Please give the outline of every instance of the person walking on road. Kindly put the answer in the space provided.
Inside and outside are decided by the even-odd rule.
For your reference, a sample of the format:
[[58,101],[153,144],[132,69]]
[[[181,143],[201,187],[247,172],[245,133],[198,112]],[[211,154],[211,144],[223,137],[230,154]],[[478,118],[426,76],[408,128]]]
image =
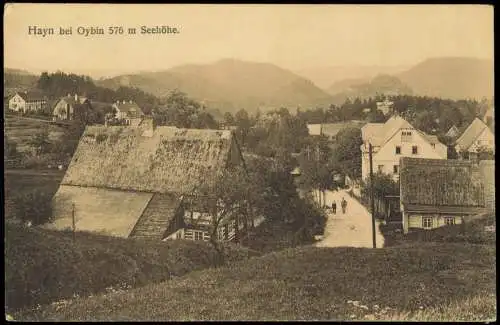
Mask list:
[[347,206],[347,202],[343,196],[341,203],[342,211],[343,214],[347,213],[346,212]]
[[336,209],[337,207],[336,202],[335,200],[332,204],[332,210],[333,214],[336,214]]

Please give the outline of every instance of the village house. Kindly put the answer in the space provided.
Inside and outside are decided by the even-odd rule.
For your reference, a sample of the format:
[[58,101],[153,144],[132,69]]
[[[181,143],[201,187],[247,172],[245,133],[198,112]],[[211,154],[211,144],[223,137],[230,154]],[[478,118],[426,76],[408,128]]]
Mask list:
[[[413,229],[432,229],[446,225],[451,225],[463,223],[477,215],[488,211],[485,199],[485,178],[494,178],[493,174],[488,176],[492,170],[489,165],[481,171],[479,165],[470,161],[433,159],[422,159],[403,157],[400,163],[401,167],[400,178],[400,200],[402,216],[403,232],[407,233]],[[487,187],[491,188],[491,183]]]
[[386,98],[385,100],[381,101],[376,103],[377,109],[378,110],[379,110],[385,115],[387,115],[393,112],[393,109],[394,103]]
[[68,93],[68,95],[59,99],[56,103],[53,110],[53,120],[73,120],[80,116],[83,116],[87,112],[89,112],[92,108],[90,101],[87,97],[77,95],[77,94],[72,95]]
[[460,131],[454,124],[447,132],[445,135],[447,137],[451,139],[455,139],[460,135]]
[[43,111],[46,107],[47,103],[46,98],[42,95],[38,93],[34,92],[17,92],[10,98],[8,108],[13,111],[25,113],[30,112],[39,112]]
[[[87,126],[59,188],[53,199],[53,210],[54,222],[47,226],[59,229],[71,229],[74,216],[76,230],[98,232],[113,236],[159,240],[176,239],[209,240],[209,226],[212,217],[206,207],[208,198],[196,195],[196,190],[205,183],[215,187],[216,176],[226,172],[228,168],[245,168],[243,158],[233,134],[229,131],[214,130],[182,129],[164,126],[155,127],[153,119],[146,118],[137,127],[125,126]],[[225,240],[237,239],[243,225],[232,220],[224,223],[219,229],[219,236]]]
[[118,101],[113,104],[113,108],[115,112],[115,118],[119,120],[124,121],[128,125],[137,125],[145,114],[142,110],[136,103],[131,100],[127,101],[123,100],[124,101]]
[[462,135],[456,140],[455,145],[455,149],[462,159],[476,159],[479,151],[482,150],[488,150],[494,153],[495,149],[494,142],[494,135],[491,129],[479,118],[475,118],[473,122],[469,125]]
[[369,144],[372,144],[373,170],[374,174],[378,172],[391,175],[396,182],[399,177],[399,162],[401,157],[429,158],[430,159],[447,159],[447,146],[439,142],[436,136],[430,135],[416,129],[404,119],[398,115],[394,115],[384,123],[368,123],[361,128],[363,143],[360,148],[362,153],[362,179],[365,180],[370,176]]

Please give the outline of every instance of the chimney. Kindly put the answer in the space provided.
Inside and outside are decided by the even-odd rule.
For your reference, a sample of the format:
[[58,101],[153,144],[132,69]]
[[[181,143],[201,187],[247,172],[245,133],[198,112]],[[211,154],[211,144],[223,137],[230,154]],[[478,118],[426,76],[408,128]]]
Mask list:
[[132,100],[129,100],[129,103],[132,104]]
[[68,98],[71,97],[70,93],[68,93],[67,96]]
[[127,103],[125,102],[127,101],[123,100],[123,104]]
[[75,93],[74,98],[76,103],[78,100],[78,95]]

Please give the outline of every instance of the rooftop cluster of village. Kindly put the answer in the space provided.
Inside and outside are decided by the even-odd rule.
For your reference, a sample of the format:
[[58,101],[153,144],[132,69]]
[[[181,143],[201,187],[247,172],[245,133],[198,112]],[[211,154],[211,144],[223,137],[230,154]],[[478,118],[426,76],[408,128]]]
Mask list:
[[[106,111],[103,125],[87,126],[55,197],[56,207],[54,211],[56,228],[70,228],[76,205],[78,212],[78,226],[79,230],[102,231],[122,237],[144,237],[160,239],[177,239],[210,240],[207,212],[194,197],[193,191],[211,175],[227,169],[231,164],[245,167],[244,156],[233,132],[238,126],[220,123],[219,130],[199,129],[180,129],[169,126],[158,126],[133,100],[118,100],[113,103],[94,102],[82,95],[69,94],[53,102],[52,121],[70,121],[97,108]],[[446,134],[459,157],[448,157],[450,144],[442,144],[436,135],[428,134],[414,127],[394,109],[391,101],[386,99],[377,103],[377,111],[385,116],[385,123],[375,123],[354,120],[335,123],[307,124],[309,135],[332,141],[341,130],[348,128],[360,128],[362,145],[357,149],[361,159],[361,175],[347,175],[347,185],[351,187],[354,196],[361,197],[361,185],[370,181],[370,173],[389,175],[399,186],[398,193],[377,199],[386,220],[400,222],[405,233],[414,228],[432,229],[444,225],[464,222],[464,218],[477,214],[486,209],[494,210],[494,181],[489,175],[493,174],[494,161],[478,157],[484,152],[494,152],[494,120],[492,108],[461,131],[454,124]],[[9,110],[21,112],[46,110],[47,101],[42,97],[27,93],[18,92],[9,99]],[[219,236],[229,240],[234,239],[242,226],[234,221],[231,227],[229,223],[219,229]],[[266,114],[257,123],[265,123],[274,115]],[[298,163],[292,172],[298,178],[301,173]],[[122,125],[123,129],[109,128],[110,125]],[[102,224],[103,213],[107,222]]]

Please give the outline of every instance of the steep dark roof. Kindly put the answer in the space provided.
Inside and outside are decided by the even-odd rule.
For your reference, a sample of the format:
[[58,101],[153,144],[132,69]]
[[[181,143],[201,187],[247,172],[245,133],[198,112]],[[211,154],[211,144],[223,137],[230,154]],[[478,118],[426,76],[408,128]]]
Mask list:
[[464,208],[483,208],[485,205],[484,194],[484,189],[478,167],[471,161],[448,160],[442,159],[426,159],[403,157],[400,161],[400,175],[401,201],[406,208],[437,208],[455,207]]
[[128,102],[122,103],[124,102],[120,102],[114,104],[117,109],[122,112],[126,112],[130,117],[138,117],[144,114],[141,108],[134,102]]
[[27,91],[29,92],[17,92],[26,102],[30,102],[40,100],[46,100],[46,98],[41,93],[32,91]]

